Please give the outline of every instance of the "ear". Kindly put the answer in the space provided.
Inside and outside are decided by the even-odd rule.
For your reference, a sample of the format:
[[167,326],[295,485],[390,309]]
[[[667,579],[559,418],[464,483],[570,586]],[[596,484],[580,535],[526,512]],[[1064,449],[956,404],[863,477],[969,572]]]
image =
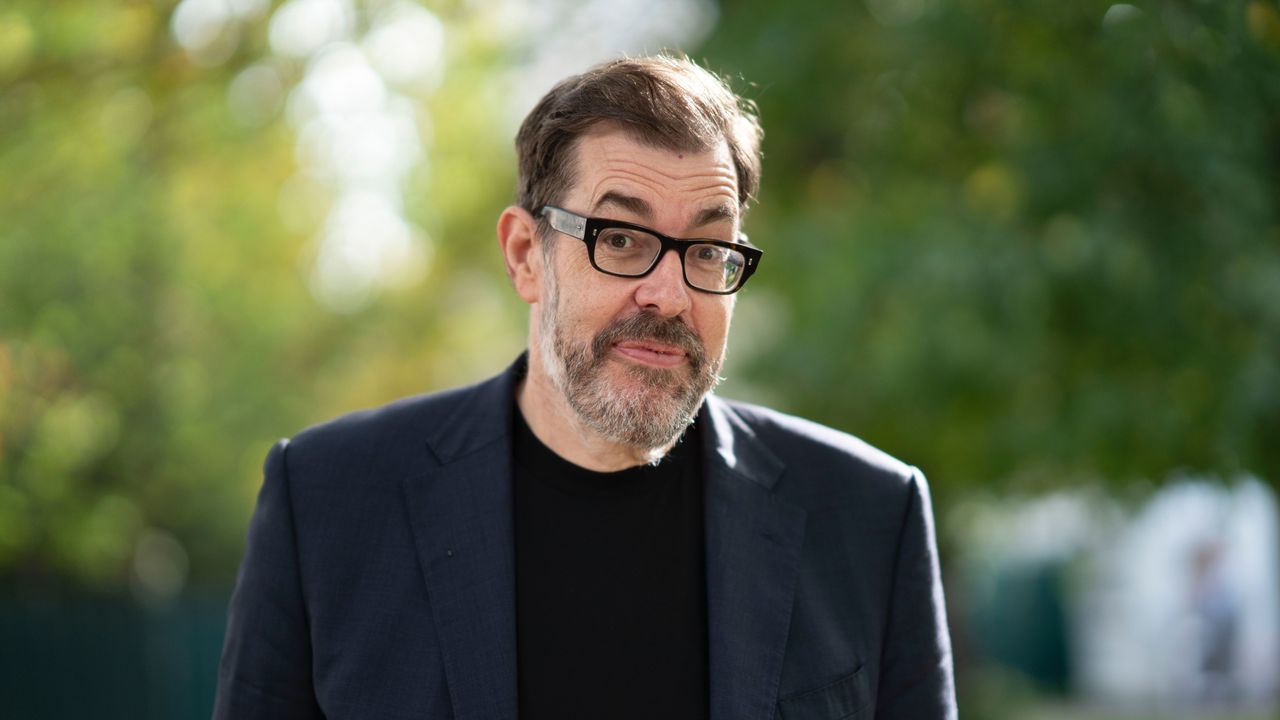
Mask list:
[[540,242],[537,233],[537,221],[529,212],[517,206],[510,206],[503,211],[498,220],[497,227],[498,240],[502,250],[506,271],[518,295],[528,304],[540,301],[544,268]]

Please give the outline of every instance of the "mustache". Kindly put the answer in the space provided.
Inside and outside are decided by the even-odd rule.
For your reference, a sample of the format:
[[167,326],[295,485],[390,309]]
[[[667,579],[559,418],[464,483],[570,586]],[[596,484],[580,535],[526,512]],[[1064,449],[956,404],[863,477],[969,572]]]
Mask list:
[[615,344],[624,341],[652,341],[677,347],[684,351],[691,366],[696,369],[704,366],[706,362],[705,349],[699,337],[690,327],[677,317],[663,318],[646,311],[642,311],[613,322],[596,335],[592,343],[592,352],[595,359],[602,359]]

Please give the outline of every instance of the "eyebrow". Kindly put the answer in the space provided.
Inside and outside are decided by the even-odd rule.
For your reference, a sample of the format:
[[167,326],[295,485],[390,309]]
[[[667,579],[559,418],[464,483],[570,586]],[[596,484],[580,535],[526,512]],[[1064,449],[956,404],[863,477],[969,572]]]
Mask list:
[[[647,222],[651,222],[654,215],[653,208],[650,203],[643,199],[614,191],[608,191],[597,200],[591,212],[598,212],[603,206],[611,205],[639,216]],[[723,202],[711,207],[704,209],[695,217],[692,227],[700,227],[718,222],[736,220],[736,210],[729,202]]]
[[733,222],[736,218],[736,210],[729,202],[723,202],[713,207],[707,208],[701,211],[695,219],[694,226],[703,226],[717,222],[726,221]]
[[616,191],[608,191],[598,199],[592,210],[592,214],[599,211],[602,206],[612,205],[639,216],[647,221],[651,221],[653,216],[653,208],[648,202],[640,198],[623,194]]

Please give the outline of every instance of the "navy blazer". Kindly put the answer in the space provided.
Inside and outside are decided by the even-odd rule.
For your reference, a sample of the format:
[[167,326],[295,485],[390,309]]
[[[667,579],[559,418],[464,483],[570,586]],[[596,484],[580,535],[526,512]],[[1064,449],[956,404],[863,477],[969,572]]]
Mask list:
[[[511,480],[511,432],[515,385],[524,368],[522,359],[501,375],[478,385],[407,399],[311,428],[271,449],[230,609],[213,716],[230,720],[320,718],[497,720],[516,718],[516,642]],[[927,484],[920,472],[846,434],[787,415],[709,396],[697,416],[704,429],[705,537],[709,639],[711,720],[956,718],[950,649]]]

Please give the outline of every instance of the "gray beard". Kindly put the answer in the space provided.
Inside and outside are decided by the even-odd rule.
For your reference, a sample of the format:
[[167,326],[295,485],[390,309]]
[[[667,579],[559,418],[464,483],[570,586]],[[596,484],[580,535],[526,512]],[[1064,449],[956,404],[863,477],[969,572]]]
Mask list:
[[[572,345],[564,335],[556,316],[557,294],[552,286],[541,316],[539,352],[550,379],[585,426],[602,438],[651,453],[662,450],[674,442],[694,420],[702,401],[718,382],[719,359],[709,359],[699,337],[679,318],[662,318],[646,312],[640,312],[610,323],[589,344]],[[632,382],[624,385],[610,382],[605,372],[613,346],[623,340],[650,340],[678,347],[686,353],[686,365],[669,369],[628,364],[623,367]]]

